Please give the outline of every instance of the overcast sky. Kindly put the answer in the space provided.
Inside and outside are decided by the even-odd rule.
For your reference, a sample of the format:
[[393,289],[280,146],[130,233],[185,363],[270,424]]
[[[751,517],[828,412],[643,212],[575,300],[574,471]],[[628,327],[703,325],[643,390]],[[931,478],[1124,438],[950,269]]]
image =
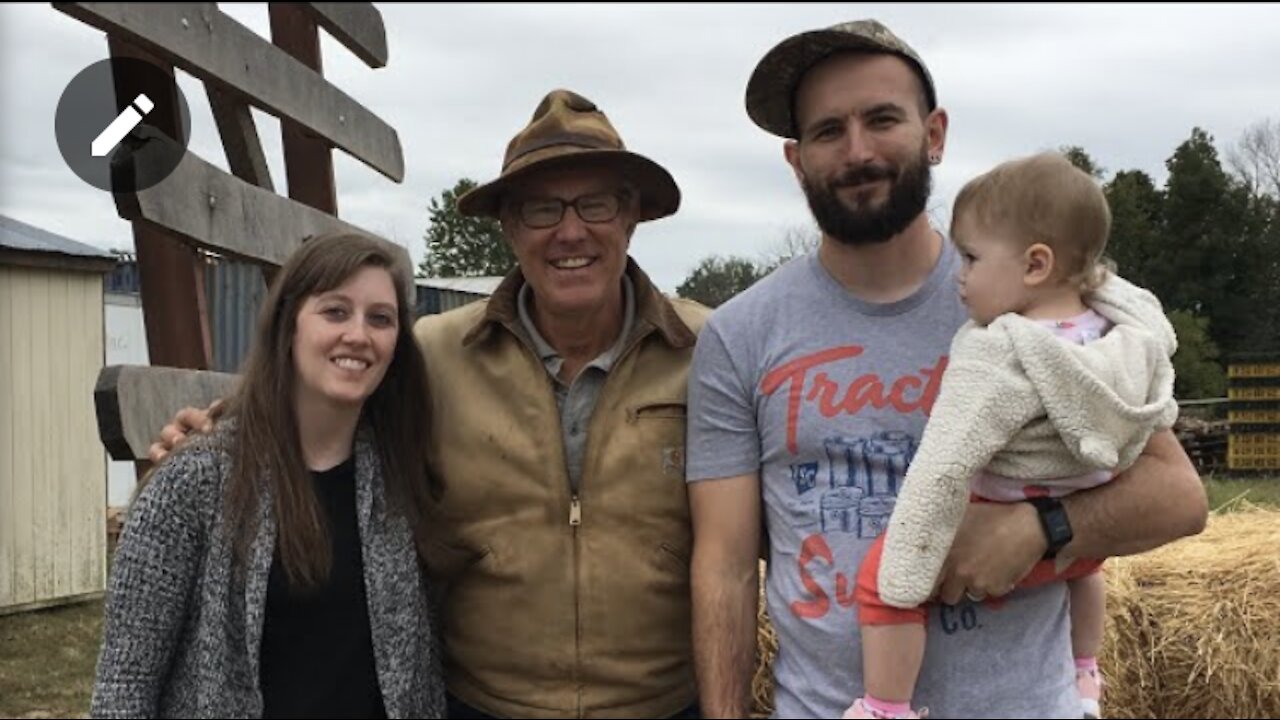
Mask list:
[[[497,174],[506,144],[548,90],[570,88],[598,103],[630,147],[670,169],[683,190],[682,210],[674,217],[640,226],[631,254],[670,292],[705,255],[735,253],[756,257],[772,249],[789,230],[810,227],[808,211],[782,156],[782,142],[753,126],[742,107],[745,84],[757,60],[778,41],[796,32],[863,17],[879,18],[915,47],[929,65],[952,121],[945,160],[935,171],[934,218],[945,222],[953,195],[968,178],[1010,157],[1068,144],[1081,145],[1107,170],[1142,169],[1163,183],[1165,161],[1196,125],[1205,128],[1224,150],[1253,121],[1280,117],[1280,7],[1276,6],[1187,5],[979,6],[856,4],[813,5],[381,5],[391,57],[386,68],[372,70],[324,35],[325,76],[398,130],[407,168],[399,186],[342,153],[335,152],[341,217],[404,245],[420,261],[429,200],[465,175],[485,182]],[[52,129],[60,92],[82,68],[108,55],[103,34],[44,4],[5,5],[0,16],[0,213],[103,248],[131,246],[128,224],[117,217],[110,195],[81,182],[62,162]],[[192,150],[225,170],[226,164],[200,83],[180,72],[180,84],[193,111]],[[277,122],[256,112],[277,189],[284,187]],[[266,4],[220,5],[224,12],[265,37],[269,33]]]

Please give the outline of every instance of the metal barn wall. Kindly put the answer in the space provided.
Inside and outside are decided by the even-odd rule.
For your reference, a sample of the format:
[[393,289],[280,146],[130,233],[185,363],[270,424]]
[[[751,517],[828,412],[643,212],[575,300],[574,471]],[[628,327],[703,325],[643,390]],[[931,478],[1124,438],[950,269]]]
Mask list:
[[106,578],[106,459],[98,434],[92,393],[104,358],[103,276],[99,273],[51,268],[0,265],[0,614],[57,603],[103,592]]

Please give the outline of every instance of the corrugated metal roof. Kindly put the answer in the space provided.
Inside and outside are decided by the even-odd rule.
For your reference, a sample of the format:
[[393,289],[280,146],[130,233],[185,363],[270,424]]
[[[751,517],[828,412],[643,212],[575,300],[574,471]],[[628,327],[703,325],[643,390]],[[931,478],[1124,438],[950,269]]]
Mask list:
[[482,277],[442,278],[416,278],[415,282],[420,287],[448,290],[486,296],[492,295],[504,278],[500,276],[486,276]]
[[261,267],[252,263],[225,259],[206,265],[205,279],[206,299],[212,336],[214,370],[232,373],[239,372],[252,344],[258,313],[267,293],[267,289]]
[[88,257],[110,259],[116,259],[112,254],[104,250],[78,242],[22,222],[4,215],[0,215],[0,247],[24,251],[58,254],[79,257]]

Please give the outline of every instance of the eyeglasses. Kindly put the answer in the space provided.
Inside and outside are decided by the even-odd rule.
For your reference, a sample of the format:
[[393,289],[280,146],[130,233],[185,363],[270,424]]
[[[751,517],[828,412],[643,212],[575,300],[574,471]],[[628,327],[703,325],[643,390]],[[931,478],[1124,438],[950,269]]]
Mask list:
[[524,225],[531,229],[544,229],[556,226],[562,221],[566,207],[573,207],[581,220],[590,223],[604,223],[612,221],[618,216],[622,202],[621,193],[594,193],[581,196],[571,201],[567,201],[557,198],[543,198],[527,199],[516,203],[517,213]]

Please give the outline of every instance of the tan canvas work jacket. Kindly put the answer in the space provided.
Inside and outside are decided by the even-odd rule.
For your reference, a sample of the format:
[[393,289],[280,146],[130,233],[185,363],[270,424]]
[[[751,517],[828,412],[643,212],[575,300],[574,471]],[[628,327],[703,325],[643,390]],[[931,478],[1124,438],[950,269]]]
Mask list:
[[567,474],[559,416],[552,383],[518,318],[516,297],[524,279],[516,270],[489,300],[420,320],[414,330],[426,357],[433,411],[430,450],[432,471],[444,490],[431,522],[435,538],[430,564],[434,580],[448,586],[443,609],[447,687],[457,698],[490,714],[512,717],[664,717],[677,713],[695,700],[691,644],[689,565],[691,534],[684,473],[686,386],[696,335],[709,311],[694,302],[666,299],[632,261],[627,265],[637,300],[634,326],[604,384],[589,425],[580,489],[573,494]]

